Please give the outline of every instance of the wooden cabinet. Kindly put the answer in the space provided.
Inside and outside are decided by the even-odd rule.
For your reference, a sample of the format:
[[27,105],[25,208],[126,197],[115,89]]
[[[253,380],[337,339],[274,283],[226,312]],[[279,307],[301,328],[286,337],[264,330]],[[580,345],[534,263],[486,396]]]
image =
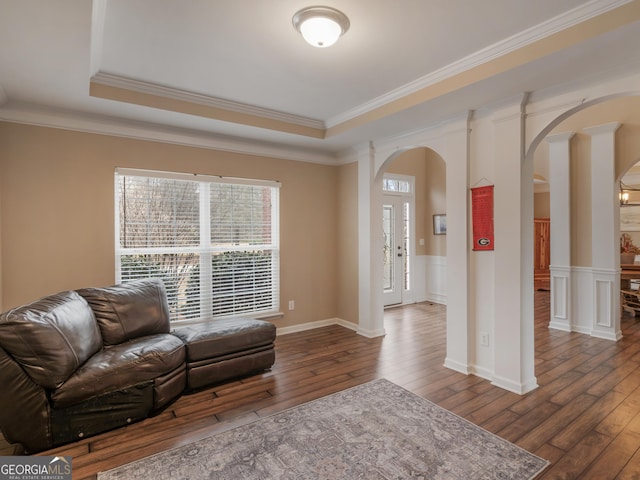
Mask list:
[[550,286],[550,274],[549,270],[550,256],[550,218],[536,218],[534,221],[534,286],[535,290],[549,290]]

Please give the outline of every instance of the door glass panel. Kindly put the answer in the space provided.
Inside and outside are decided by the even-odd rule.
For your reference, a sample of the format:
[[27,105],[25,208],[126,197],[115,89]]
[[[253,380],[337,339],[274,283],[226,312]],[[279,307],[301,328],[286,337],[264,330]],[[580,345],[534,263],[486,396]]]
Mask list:
[[403,249],[404,257],[403,255],[404,267],[404,290],[408,292],[411,288],[410,281],[410,218],[410,206],[409,202],[404,202],[403,207]]
[[384,291],[393,291],[394,287],[394,260],[393,247],[394,243],[393,238],[393,234],[394,230],[393,225],[394,217],[392,205],[383,205],[383,218],[384,248],[383,253],[384,257],[383,278],[383,285]]

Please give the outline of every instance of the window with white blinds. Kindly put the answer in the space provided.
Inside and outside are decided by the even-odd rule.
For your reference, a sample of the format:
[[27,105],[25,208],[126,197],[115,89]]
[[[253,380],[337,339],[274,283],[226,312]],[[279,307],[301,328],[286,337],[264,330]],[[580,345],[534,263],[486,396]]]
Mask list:
[[206,319],[239,315],[256,315],[274,313],[279,310],[279,252],[278,223],[279,183],[274,182],[123,169],[117,169],[115,186],[116,222],[116,263],[117,281],[122,282],[139,278],[157,277],[163,280],[166,288],[172,321]]

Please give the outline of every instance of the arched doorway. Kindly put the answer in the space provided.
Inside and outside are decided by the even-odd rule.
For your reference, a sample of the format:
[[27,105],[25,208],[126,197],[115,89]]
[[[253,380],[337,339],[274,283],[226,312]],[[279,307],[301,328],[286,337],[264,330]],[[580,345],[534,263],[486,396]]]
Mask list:
[[[397,156],[389,163],[385,163],[385,168],[381,173],[383,177],[383,215],[384,261],[383,286],[384,306],[429,301],[446,304],[446,232],[441,230],[446,221],[446,168],[444,160],[433,150],[425,147],[419,147],[405,151]],[[394,241],[402,236],[409,236],[401,241]],[[397,287],[402,288],[403,292],[397,292]]]
[[541,157],[548,162],[546,172],[541,172],[550,179],[551,242],[551,309],[550,328],[577,332],[615,341],[621,338],[620,323],[620,307],[619,244],[620,232],[619,211],[619,179],[638,159],[640,141],[636,140],[638,133],[640,97],[625,95],[610,95],[592,100],[570,110],[551,120],[534,140],[527,153],[526,161],[535,162],[538,171]]
[[447,306],[447,331],[456,333],[447,335],[447,354],[444,362],[448,367],[466,374],[470,373],[468,337],[469,324],[468,305],[468,215],[467,211],[469,118],[465,117],[457,122],[449,124],[446,129],[427,130],[403,137],[401,142],[370,144],[368,149],[360,151],[358,163],[359,299],[359,333],[368,336],[384,335],[382,291],[382,264],[379,253],[383,251],[382,222],[382,180],[387,167],[404,152],[418,148],[427,148],[445,162],[447,172],[450,168],[459,173],[456,177],[446,176],[446,207],[447,219],[446,252],[456,252],[455,256],[447,255],[446,276],[446,292],[456,290],[456,302]]

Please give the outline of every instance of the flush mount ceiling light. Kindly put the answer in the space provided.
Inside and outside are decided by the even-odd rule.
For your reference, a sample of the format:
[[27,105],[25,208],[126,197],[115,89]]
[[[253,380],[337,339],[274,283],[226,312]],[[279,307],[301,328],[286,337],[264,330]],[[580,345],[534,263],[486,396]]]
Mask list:
[[293,25],[302,35],[305,40],[311,45],[316,47],[323,48],[333,45],[338,39],[342,35],[349,29],[350,23],[348,18],[343,13],[336,9],[330,7],[320,6],[313,6],[302,9],[293,16]]

